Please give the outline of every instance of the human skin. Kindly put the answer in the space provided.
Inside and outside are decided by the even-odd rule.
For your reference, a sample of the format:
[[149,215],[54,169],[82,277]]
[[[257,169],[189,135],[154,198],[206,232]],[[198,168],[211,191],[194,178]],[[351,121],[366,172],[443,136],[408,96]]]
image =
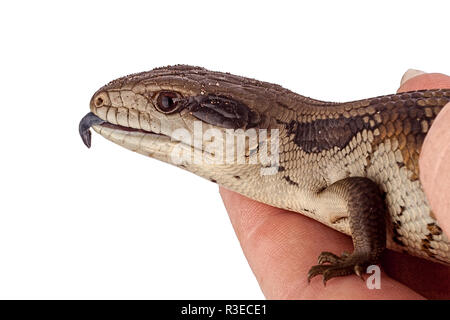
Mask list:
[[[351,238],[300,214],[272,207],[255,201],[221,187],[220,192],[231,221],[244,253],[265,297],[269,299],[422,299],[427,298],[450,299],[450,271],[449,267],[407,255],[387,250],[382,260],[381,289],[369,290],[359,277],[355,276],[340,277],[329,280],[325,287],[320,276],[313,278],[309,285],[306,276],[310,267],[316,263],[318,255],[323,251],[329,251],[340,255],[344,251],[350,252],[353,250]],[[448,194],[450,190],[450,161],[444,159],[450,159],[450,102],[443,109],[435,120],[424,142],[419,161],[421,181],[430,204],[435,215],[445,233],[450,236],[450,198]],[[450,77],[442,74],[426,74],[411,69],[405,74],[398,92],[425,89],[450,88]]]

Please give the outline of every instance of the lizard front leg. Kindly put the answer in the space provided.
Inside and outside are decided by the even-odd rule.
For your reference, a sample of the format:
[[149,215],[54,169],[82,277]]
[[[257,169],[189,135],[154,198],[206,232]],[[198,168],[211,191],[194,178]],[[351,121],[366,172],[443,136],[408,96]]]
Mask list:
[[338,202],[344,201],[347,207],[346,216],[339,214],[330,214],[330,221],[335,222],[341,218],[348,218],[351,233],[354,246],[354,250],[352,254],[344,253],[340,256],[327,252],[323,252],[319,255],[318,264],[309,269],[308,280],[322,273],[324,285],[330,279],[334,277],[349,275],[354,273],[360,276],[365,273],[366,268],[370,265],[377,264],[386,246],[386,219],[388,211],[381,191],[377,185],[371,180],[367,178],[357,177],[351,177],[335,182],[320,193],[319,197],[325,201],[329,201],[334,199]]

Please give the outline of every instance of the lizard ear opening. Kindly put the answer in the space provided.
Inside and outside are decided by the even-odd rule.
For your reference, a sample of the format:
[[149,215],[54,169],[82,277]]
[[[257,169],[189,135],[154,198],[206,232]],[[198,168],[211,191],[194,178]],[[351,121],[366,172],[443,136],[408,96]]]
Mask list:
[[259,117],[245,105],[233,99],[226,97],[214,95],[202,95],[200,96],[190,97],[185,106],[193,116],[207,123],[217,126],[230,129],[243,129],[252,127],[257,124]]

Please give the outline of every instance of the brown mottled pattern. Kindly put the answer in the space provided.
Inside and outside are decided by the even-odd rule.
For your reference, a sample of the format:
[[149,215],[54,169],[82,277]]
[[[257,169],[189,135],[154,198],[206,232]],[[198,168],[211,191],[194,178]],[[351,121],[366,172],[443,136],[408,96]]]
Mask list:
[[[424,90],[374,98],[337,106],[315,107],[299,110],[297,120],[285,125],[289,134],[295,134],[294,142],[303,150],[308,153],[313,152],[319,152],[337,147],[343,149],[357,133],[366,130],[372,130],[374,137],[372,145],[375,149],[379,143],[388,139],[395,141],[404,161],[398,165],[405,165],[413,174],[412,179],[418,179],[418,157],[425,136],[432,123],[434,118],[443,106],[450,101],[450,90],[438,90],[432,91]],[[324,109],[326,110],[327,117],[322,117]]]
[[[361,145],[361,141],[367,140],[370,144],[371,151],[367,153],[362,174],[357,174],[350,168],[341,178],[358,175],[370,177],[379,183],[392,202],[390,191],[392,187],[389,182],[380,180],[371,175],[379,173],[368,173],[367,169],[378,156],[376,152],[381,144],[385,147],[388,141],[390,148],[390,156],[385,158],[385,164],[393,160],[390,166],[394,165],[400,169],[405,166],[408,180],[419,182],[419,168],[418,161],[420,152],[424,139],[436,116],[444,105],[450,101],[450,90],[424,90],[380,97],[350,103],[342,105],[313,107],[299,110],[296,120],[283,124],[292,141],[301,151],[305,159],[310,158],[317,159],[317,157],[310,157],[312,153],[323,154],[327,160],[333,154],[341,154],[341,150],[346,148],[353,139],[357,140],[351,149],[354,150]],[[397,210],[392,210],[390,225],[390,237],[396,246],[405,248],[409,252],[412,239],[407,236],[402,225],[411,223],[400,217],[406,212],[416,214],[410,204],[399,205]],[[433,250],[435,245],[432,241],[439,242],[442,238],[442,232],[438,232],[440,229],[430,211],[429,217],[431,222],[427,226],[428,232],[423,234],[420,240],[420,248],[431,258],[445,261],[446,257],[437,257]],[[366,138],[355,138],[365,132]],[[323,116],[323,109],[326,109],[326,117]],[[350,151],[341,156],[345,158]],[[448,243],[443,246],[448,250]],[[359,150],[356,154],[362,155]]]

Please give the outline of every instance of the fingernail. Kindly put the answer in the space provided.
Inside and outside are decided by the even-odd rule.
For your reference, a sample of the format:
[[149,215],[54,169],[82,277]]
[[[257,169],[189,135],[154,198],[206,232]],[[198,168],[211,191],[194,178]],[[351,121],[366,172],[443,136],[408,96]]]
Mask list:
[[408,69],[404,74],[401,79],[400,86],[404,84],[407,81],[419,75],[424,74],[425,74],[425,72],[420,70],[414,69]]

